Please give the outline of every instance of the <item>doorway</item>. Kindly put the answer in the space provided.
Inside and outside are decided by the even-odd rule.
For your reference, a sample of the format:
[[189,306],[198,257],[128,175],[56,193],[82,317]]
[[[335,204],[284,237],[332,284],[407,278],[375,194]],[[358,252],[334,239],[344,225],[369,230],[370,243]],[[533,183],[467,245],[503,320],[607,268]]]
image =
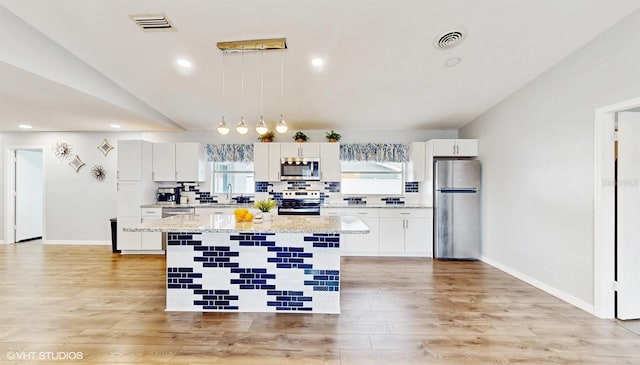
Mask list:
[[[623,319],[639,318],[640,300],[640,268],[638,260],[640,256],[640,229],[637,223],[640,219],[640,185],[638,174],[638,157],[640,141],[640,98],[636,98],[595,110],[595,186],[594,209],[594,314],[599,317],[612,319],[617,317]],[[620,148],[616,157],[616,145]]]
[[7,171],[8,189],[6,229],[6,243],[15,243],[39,239],[43,238],[44,203],[43,190],[44,192],[43,150],[39,148],[17,148],[8,150],[8,167]]

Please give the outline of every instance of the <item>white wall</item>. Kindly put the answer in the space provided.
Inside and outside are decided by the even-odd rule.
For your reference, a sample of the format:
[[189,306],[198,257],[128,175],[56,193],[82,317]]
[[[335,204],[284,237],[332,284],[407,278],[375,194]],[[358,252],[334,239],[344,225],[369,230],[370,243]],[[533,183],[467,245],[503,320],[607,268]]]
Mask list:
[[[6,190],[7,168],[7,152],[9,148],[42,148],[44,152],[45,212],[45,229],[43,239],[51,243],[110,243],[110,231],[109,218],[116,216],[116,162],[117,150],[112,150],[106,157],[96,148],[105,138],[116,148],[118,139],[143,139],[152,142],[246,143],[254,143],[257,135],[253,132],[243,136],[231,134],[224,137],[219,135],[213,130],[200,131],[168,132],[120,133],[76,132],[38,132],[0,133],[1,160],[0,165],[0,189],[3,193],[0,199],[0,242],[5,234]],[[456,130],[416,131],[342,131],[343,141],[349,143],[382,142],[404,143],[435,138],[454,138],[458,135]],[[61,162],[54,156],[52,147],[58,141],[63,141],[72,145],[73,149],[87,165],[77,173],[68,165],[69,161]],[[100,164],[107,169],[107,179],[102,182],[97,182],[90,177],[90,168],[96,164]],[[308,134],[313,141],[324,142],[324,131],[309,131]],[[281,136],[276,136],[277,142],[293,142],[292,137],[296,130],[292,130]],[[209,185],[203,183],[203,191]]]
[[593,261],[594,239],[593,235],[594,165],[594,109],[640,96],[640,10],[636,12],[506,99],[462,129],[460,135],[466,138],[478,138],[480,142],[480,158],[483,164],[482,228],[483,254],[486,261],[529,281],[589,311],[593,304]]
[[[4,133],[0,134],[1,166],[2,175],[0,177],[1,185],[0,210],[0,238],[5,236],[5,216],[7,200],[7,153],[10,148],[43,148],[44,180],[44,210],[45,222],[43,236],[44,242],[87,243],[109,243],[111,238],[109,218],[116,216],[116,153],[114,149],[105,157],[97,147],[105,138],[115,147],[117,138],[130,139],[140,138],[138,133],[76,133],[72,132],[58,133]],[[68,142],[73,148],[73,155],[77,154],[87,164],[77,172],[67,163],[71,160],[61,161],[56,158],[52,147],[58,141]],[[101,165],[107,170],[107,178],[102,182],[98,182],[90,176],[90,169],[97,164]]]

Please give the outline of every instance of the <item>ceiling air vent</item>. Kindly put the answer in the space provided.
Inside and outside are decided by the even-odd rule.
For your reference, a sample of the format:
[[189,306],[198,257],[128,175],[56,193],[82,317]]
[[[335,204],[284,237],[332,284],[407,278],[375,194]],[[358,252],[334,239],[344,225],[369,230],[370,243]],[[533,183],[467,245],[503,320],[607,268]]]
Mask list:
[[144,31],[171,31],[175,30],[169,19],[163,14],[140,14],[136,15],[130,15],[130,18]]
[[436,49],[449,49],[454,47],[461,43],[464,38],[465,34],[464,30],[457,29],[455,30],[451,30],[443,33],[437,37],[435,39],[433,44]]

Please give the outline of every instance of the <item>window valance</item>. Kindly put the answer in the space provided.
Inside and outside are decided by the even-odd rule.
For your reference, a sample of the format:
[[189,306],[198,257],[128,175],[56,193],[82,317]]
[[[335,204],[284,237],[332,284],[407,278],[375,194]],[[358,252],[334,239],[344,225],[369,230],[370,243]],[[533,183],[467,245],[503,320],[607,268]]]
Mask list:
[[219,162],[249,162],[253,161],[253,155],[254,149],[253,144],[208,144],[205,146],[208,161]]
[[365,143],[363,144],[340,144],[340,161],[359,161],[382,162],[408,162],[408,146],[405,144],[386,144]]

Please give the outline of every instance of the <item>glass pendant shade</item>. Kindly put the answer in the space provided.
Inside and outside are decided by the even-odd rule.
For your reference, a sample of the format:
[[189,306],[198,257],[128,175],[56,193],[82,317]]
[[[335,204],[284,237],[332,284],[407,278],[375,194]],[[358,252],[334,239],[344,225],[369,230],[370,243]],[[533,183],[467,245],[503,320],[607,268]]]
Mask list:
[[262,116],[261,115],[260,120],[256,127],[256,132],[261,135],[266,133],[268,132],[268,128]]
[[276,131],[279,133],[283,133],[287,132],[288,128],[288,127],[285,121],[284,120],[282,115],[281,114],[280,120],[277,124],[276,127]]
[[244,120],[244,117],[241,117],[241,119],[236,128],[236,130],[239,134],[243,135],[247,133],[248,131],[248,129]]
[[224,116],[223,115],[222,119],[217,128],[218,133],[222,135],[226,135],[228,134],[230,130],[225,120]]

